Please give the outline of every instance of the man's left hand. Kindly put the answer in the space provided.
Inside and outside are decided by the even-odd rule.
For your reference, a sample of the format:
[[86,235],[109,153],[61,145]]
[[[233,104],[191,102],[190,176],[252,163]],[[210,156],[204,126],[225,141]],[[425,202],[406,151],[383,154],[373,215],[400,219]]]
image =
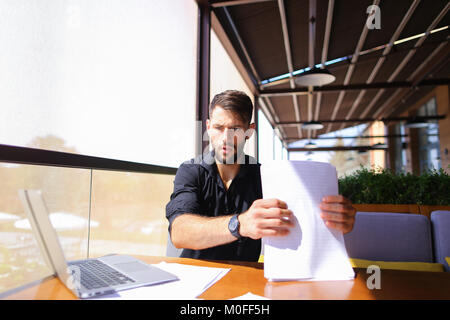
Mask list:
[[351,201],[341,195],[330,195],[324,197],[319,205],[321,210],[321,217],[324,221],[327,227],[338,230],[342,231],[344,234],[350,232],[353,228],[354,223],[355,219],[356,209],[352,205]]

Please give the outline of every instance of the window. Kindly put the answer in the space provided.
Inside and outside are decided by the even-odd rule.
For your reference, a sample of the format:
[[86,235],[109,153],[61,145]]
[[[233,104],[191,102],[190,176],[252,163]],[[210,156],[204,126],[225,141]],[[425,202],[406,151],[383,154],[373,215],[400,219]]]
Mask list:
[[18,195],[18,189],[36,189],[41,191],[49,212],[49,216],[57,233],[67,259],[72,260],[86,258],[88,246],[89,197],[90,189],[90,170],[86,169],[61,168],[41,166],[0,163],[0,178],[2,191],[0,195],[0,292],[40,279],[51,274],[51,270],[46,264],[32,230],[23,206]]
[[[419,154],[420,172],[422,173],[427,170],[436,169],[440,169],[441,167],[439,141],[439,126],[437,120],[428,120],[428,126],[424,128],[418,128],[419,144]],[[437,115],[436,99],[432,97],[428,102],[418,109],[417,114],[419,116],[432,116]]]
[[395,161],[394,168],[395,172],[406,172],[407,159],[406,158],[406,150],[405,145],[406,147],[405,130],[404,124],[400,123],[395,125],[394,130],[394,134],[399,136],[394,139],[395,143]]
[[161,256],[165,256],[168,231],[168,223],[165,217],[165,206],[169,199],[173,186],[173,175],[121,172],[1,163],[0,161],[0,181],[2,181],[2,191],[0,195],[0,293],[21,285],[40,279],[51,274],[50,268],[46,265],[41,250],[34,236],[24,208],[18,197],[18,189],[36,189],[41,191],[49,212],[49,216],[57,233],[65,255],[68,260],[74,260],[114,253]]
[[277,135],[261,109],[258,109],[258,144],[259,162],[264,163],[265,161],[276,160],[288,160],[288,153],[286,149]]
[[92,194],[91,219],[97,223],[90,229],[89,246],[89,257],[96,257],[112,253],[158,256],[165,256],[168,233],[168,222],[165,217],[165,207],[173,190],[173,184],[174,176],[170,175],[140,173],[118,172],[97,170],[93,170],[92,177]]
[[[87,1],[83,0],[54,1],[50,0],[32,1],[0,1],[0,36],[2,43],[0,54],[0,120],[0,144],[35,147],[59,151],[63,147],[73,153],[176,167],[183,161],[194,155],[197,29],[197,6],[195,1],[177,0],[130,0],[126,1],[112,0]],[[37,140],[46,140],[46,144],[36,145]]]
[[[167,225],[164,209],[172,191],[174,174],[171,167],[175,167],[195,154],[195,125],[197,26],[197,6],[195,1],[175,0],[133,0],[127,1],[109,0],[25,1],[0,1],[0,37],[4,40],[0,54],[0,119],[0,144],[100,157],[107,169],[111,165],[122,171],[136,164],[117,161],[111,159],[166,166],[139,165],[137,171],[160,170],[169,174],[122,172],[84,168],[87,156],[79,156],[83,169],[25,164],[0,163],[0,292],[40,279],[51,273],[44,261],[18,197],[18,189],[40,189],[48,206],[51,221],[57,220],[55,227],[67,259],[71,260],[118,252],[133,254],[164,255],[167,238]],[[35,163],[34,152],[24,149],[29,161]],[[63,227],[71,220],[70,228]]]
[[[351,174],[362,167],[370,168],[371,156],[369,152],[353,150],[349,151],[318,151],[312,149],[308,151],[300,151],[290,152],[290,160],[312,161],[325,162],[329,163],[335,166],[339,177]],[[314,143],[319,147],[336,147],[365,146],[370,145],[370,138],[365,138],[370,130],[365,123],[360,125],[346,128],[332,132],[320,135],[317,139],[304,139],[293,142],[288,145],[293,148],[297,147],[302,148],[310,141]]]

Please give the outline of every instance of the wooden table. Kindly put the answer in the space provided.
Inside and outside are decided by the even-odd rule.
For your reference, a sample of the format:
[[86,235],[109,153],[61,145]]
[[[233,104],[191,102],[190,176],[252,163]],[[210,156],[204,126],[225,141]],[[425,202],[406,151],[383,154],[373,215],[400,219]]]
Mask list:
[[[381,289],[368,289],[366,282],[371,275],[366,273],[366,269],[355,269],[356,279],[347,281],[316,281],[312,282],[300,281],[281,282],[273,283],[266,280],[264,276],[262,263],[239,262],[225,261],[221,262],[179,258],[136,256],[147,263],[158,263],[163,261],[210,267],[231,268],[230,272],[201,295],[199,298],[210,300],[220,300],[233,298],[249,292],[273,299],[296,299],[319,300],[325,299],[338,300],[363,300],[386,299],[450,299],[450,273],[425,272],[386,270],[381,270]],[[77,299],[57,278],[53,277],[39,282],[5,297],[4,299],[35,299],[39,300],[72,299]]]

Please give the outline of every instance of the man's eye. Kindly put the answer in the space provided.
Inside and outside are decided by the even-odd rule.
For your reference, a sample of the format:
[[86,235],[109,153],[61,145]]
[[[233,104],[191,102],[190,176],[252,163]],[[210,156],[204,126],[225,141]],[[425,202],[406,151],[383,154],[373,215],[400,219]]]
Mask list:
[[[238,127],[230,127],[228,128],[227,126],[228,130],[228,131],[235,132],[239,132],[239,130],[243,130],[242,128]],[[220,131],[222,131],[226,128],[223,126],[213,126],[214,129]]]

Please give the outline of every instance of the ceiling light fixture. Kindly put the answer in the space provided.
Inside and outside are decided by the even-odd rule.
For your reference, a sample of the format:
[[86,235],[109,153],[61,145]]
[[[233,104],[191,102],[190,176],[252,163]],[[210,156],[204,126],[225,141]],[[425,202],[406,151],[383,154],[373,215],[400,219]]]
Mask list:
[[309,121],[302,124],[302,129],[305,130],[319,130],[324,128],[324,126],[321,122],[317,121]]
[[304,148],[311,149],[317,148],[317,145],[314,143],[310,141],[306,144],[305,144]]
[[295,83],[300,86],[322,86],[330,83],[335,81],[336,77],[327,69],[322,69],[314,67],[310,70],[300,74],[295,79]]
[[373,149],[386,149],[387,147],[387,145],[388,144],[379,142],[373,145],[372,146]]

